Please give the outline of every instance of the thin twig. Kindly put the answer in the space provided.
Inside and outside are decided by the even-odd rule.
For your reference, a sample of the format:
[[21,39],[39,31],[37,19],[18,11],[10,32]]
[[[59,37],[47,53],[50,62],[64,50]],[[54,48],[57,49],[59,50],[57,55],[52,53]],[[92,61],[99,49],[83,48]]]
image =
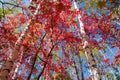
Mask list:
[[[42,43],[47,33],[45,33],[41,40],[40,46],[39,47],[37,51],[33,57],[33,61],[31,71],[30,69],[30,74],[28,76],[27,80],[30,80],[34,67],[35,64],[37,59],[38,54],[42,45]],[[42,58],[41,60],[43,61]],[[40,57],[39,58],[40,60]],[[45,61],[44,60],[44,62],[45,62]]]
[[22,6],[11,3],[7,2],[4,2],[0,1],[0,3],[5,4],[11,5],[16,7],[23,8]]
[[45,61],[44,61],[39,55],[38,57],[39,59],[45,63],[47,62]]

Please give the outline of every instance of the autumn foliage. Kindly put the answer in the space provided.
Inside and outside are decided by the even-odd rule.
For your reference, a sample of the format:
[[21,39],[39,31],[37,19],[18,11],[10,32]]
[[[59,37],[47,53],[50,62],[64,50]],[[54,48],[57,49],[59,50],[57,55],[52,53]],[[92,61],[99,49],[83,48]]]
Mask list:
[[[24,5],[23,7],[23,11],[13,15],[6,15],[5,18],[1,18],[0,21],[0,62],[2,63],[2,67],[0,69],[1,73],[4,69],[4,66],[11,56],[15,58],[15,62],[11,62],[12,64],[12,69],[9,70],[8,80],[14,79],[23,80],[37,79],[37,80],[41,79],[52,80],[60,80],[58,79],[67,80],[71,80],[73,79],[71,75],[70,74],[71,71],[69,71],[71,67],[75,68],[75,64],[76,60],[75,56],[86,60],[85,53],[86,49],[83,48],[84,44],[84,42],[83,44],[84,39],[80,31],[80,25],[78,25],[78,21],[77,16],[78,14],[82,14],[82,18],[79,19],[83,22],[86,34],[85,38],[88,42],[89,44],[89,48],[88,54],[91,51],[93,55],[89,55],[93,57],[95,57],[96,62],[92,62],[99,66],[98,62],[102,62],[105,66],[110,64],[110,58],[103,59],[103,57],[97,62],[96,58],[102,57],[100,52],[99,54],[99,50],[104,50],[105,48],[103,44],[111,45],[112,48],[116,46],[119,47],[120,45],[120,39],[119,34],[120,36],[120,31],[118,27],[116,27],[116,25],[110,23],[110,19],[112,21],[116,20],[111,17],[111,14],[107,15],[103,14],[99,17],[97,11],[96,13],[89,15],[85,10],[81,9],[78,11],[74,8],[71,0],[37,0],[32,0],[32,1],[28,7]],[[23,32],[26,27],[28,27],[21,39],[20,43],[18,42],[16,45],[16,43],[23,33]],[[120,51],[119,50],[118,55],[115,56],[115,61],[119,60],[120,54],[119,56]],[[14,57],[13,52],[18,56]],[[79,76],[78,72],[75,74]],[[81,63],[80,64],[84,64],[84,61]],[[18,50],[15,53],[14,50]],[[89,77],[85,79],[89,80]],[[40,5],[39,9],[37,6]],[[34,13],[37,11],[36,15]],[[98,37],[99,35],[99,39],[98,41]],[[18,44],[17,49],[16,46]],[[114,64],[113,62],[112,67]]]

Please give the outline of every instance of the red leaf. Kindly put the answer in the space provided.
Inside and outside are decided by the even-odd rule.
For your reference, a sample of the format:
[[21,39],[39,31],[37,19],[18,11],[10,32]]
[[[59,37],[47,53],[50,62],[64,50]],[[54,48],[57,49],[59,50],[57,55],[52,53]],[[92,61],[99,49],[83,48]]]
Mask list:
[[108,58],[107,58],[102,61],[105,63],[109,63],[110,59]]
[[33,74],[34,74],[38,71],[37,70],[35,67],[33,70]]
[[23,45],[28,45],[28,39],[24,39],[23,41]]

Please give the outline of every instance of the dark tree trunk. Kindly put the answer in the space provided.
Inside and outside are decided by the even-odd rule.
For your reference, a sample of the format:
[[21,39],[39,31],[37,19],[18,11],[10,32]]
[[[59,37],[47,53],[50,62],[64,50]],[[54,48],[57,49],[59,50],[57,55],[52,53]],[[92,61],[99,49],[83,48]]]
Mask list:
[[41,40],[41,43],[37,51],[33,57],[32,63],[32,67],[30,71],[30,75],[29,73],[27,80],[30,80],[32,73],[33,70],[36,62],[37,58],[39,52],[44,38],[45,38],[46,34],[47,33],[45,33]]

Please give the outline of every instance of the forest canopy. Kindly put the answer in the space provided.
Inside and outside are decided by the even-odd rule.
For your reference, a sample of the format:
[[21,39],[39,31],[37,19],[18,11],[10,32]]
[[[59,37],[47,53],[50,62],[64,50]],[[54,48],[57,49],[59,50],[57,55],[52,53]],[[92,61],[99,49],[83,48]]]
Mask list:
[[120,57],[120,19],[120,0],[0,0],[0,80],[119,80],[120,78],[120,61],[119,63]]

